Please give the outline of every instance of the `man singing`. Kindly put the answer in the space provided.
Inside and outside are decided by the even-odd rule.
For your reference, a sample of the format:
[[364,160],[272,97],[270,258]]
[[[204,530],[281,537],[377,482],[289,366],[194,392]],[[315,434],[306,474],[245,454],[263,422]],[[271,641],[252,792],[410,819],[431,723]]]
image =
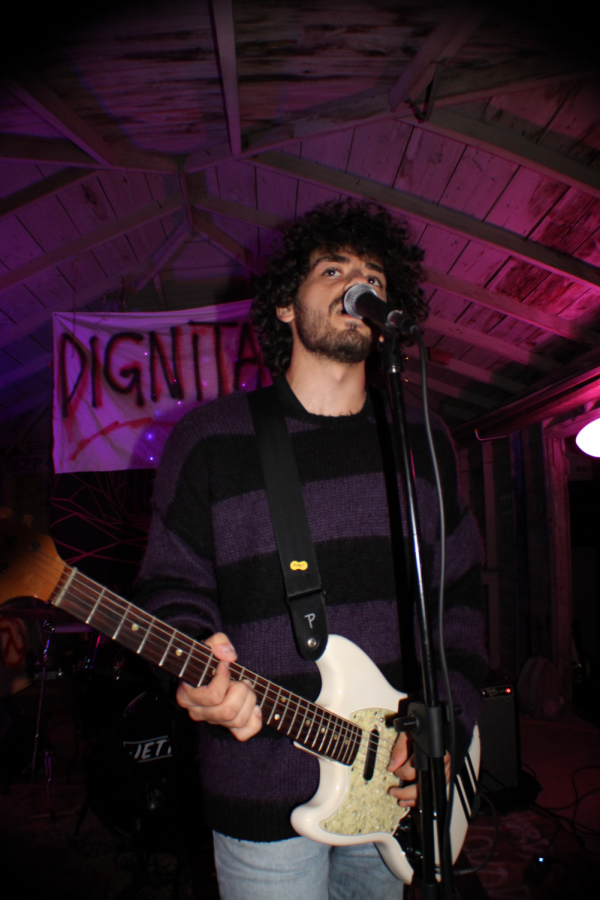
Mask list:
[[[213,681],[201,689],[180,683],[176,699],[199,724],[200,767],[206,820],[214,832],[216,866],[222,900],[399,900],[403,884],[391,874],[372,843],[334,848],[294,834],[289,813],[316,793],[319,779],[318,760],[272,729],[264,728],[252,685],[230,680],[227,664],[238,659],[245,667],[312,701],[319,695],[320,679],[316,665],[301,658],[295,643],[247,395],[237,392],[191,412],[177,425],[166,446],[156,484],[153,519],[138,600],[151,613],[210,645],[220,662]],[[379,206],[348,200],[320,205],[292,225],[284,234],[283,249],[271,259],[267,273],[258,280],[251,316],[268,366],[272,371],[294,451],[326,601],[329,632],[347,637],[364,651],[398,691],[403,687],[399,614],[413,603],[403,586],[396,583],[387,495],[377,428],[365,368],[381,336],[365,322],[346,315],[341,301],[351,285],[369,284],[380,298],[422,322],[427,312],[419,286],[421,251],[407,241],[406,230]],[[468,748],[478,707],[480,685],[485,669],[480,584],[481,547],[475,522],[460,493],[455,453],[445,425],[434,416],[434,435],[445,498],[447,539],[445,636],[455,704],[459,704],[457,763]],[[431,602],[435,601],[439,564],[437,499],[420,410],[409,406],[409,422],[416,474],[425,580]],[[404,734],[396,742],[389,765],[404,783],[415,779]],[[401,807],[415,805],[415,784],[392,789]]]

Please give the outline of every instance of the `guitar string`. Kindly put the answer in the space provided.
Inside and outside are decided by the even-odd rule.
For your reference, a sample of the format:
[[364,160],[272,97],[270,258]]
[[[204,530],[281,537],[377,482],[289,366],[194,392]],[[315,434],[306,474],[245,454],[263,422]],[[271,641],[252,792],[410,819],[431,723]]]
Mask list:
[[[112,610],[108,614],[111,625],[115,622],[122,622],[127,616],[129,612],[137,613],[153,631],[151,636],[155,639],[166,640],[165,635],[178,635],[181,642],[192,652],[195,646],[205,657],[201,658],[201,664],[210,663],[211,656],[217,662],[213,655],[208,648],[200,650],[204,645],[194,641],[183,633],[171,628],[149,614],[144,610],[132,604],[110,591],[104,589],[75,568],[62,564],[59,573],[56,562],[45,554],[39,554],[48,560],[49,568],[53,575],[52,586],[49,592],[60,591],[62,585],[61,579],[67,569],[64,581],[67,582],[71,574],[73,578],[66,595],[76,595],[73,585],[74,581],[79,587],[79,594],[77,598],[79,602],[85,601],[91,603],[98,593],[97,588],[107,591],[106,602],[117,608],[117,615],[121,610],[125,610],[124,615],[115,618]],[[317,728],[325,724],[328,729],[325,733],[326,737],[331,731],[332,725],[336,720],[342,724],[343,730],[338,728],[341,736],[350,737],[356,741],[361,736],[359,748],[351,764],[365,762],[369,751],[369,733],[355,723],[345,719],[337,714],[311,703],[312,711],[308,705],[310,702],[286,690],[285,693],[289,698],[284,714],[285,718],[289,705],[293,700],[303,716],[316,714]],[[257,681],[264,682],[261,686],[264,699],[273,702],[276,708],[282,690],[276,685],[277,693],[269,686],[269,682],[261,676],[256,676],[244,667],[235,663],[231,665],[240,670],[240,680],[244,678],[243,672],[253,675],[255,686]],[[376,763],[373,771],[382,776],[387,773],[386,756],[383,763],[378,762],[383,758],[379,747],[391,750],[394,741],[390,742],[380,735],[377,750]],[[328,741],[329,745],[336,732],[336,726],[333,724],[333,733]],[[100,613],[106,616],[105,610],[99,609]],[[327,757],[327,752],[321,752],[321,755]],[[272,727],[282,733],[274,724]],[[317,734],[313,743],[319,738]],[[164,634],[157,633],[160,629]],[[299,735],[296,739],[302,741]],[[58,559],[58,564],[63,563]],[[360,750],[363,745],[365,750]]]
[[[93,602],[97,593],[96,586],[106,593],[105,602],[115,607],[117,615],[122,608],[124,614],[118,618],[111,616],[109,622],[123,621],[130,612],[139,615],[152,630],[152,639],[164,641],[177,633],[179,640],[192,654],[196,646],[198,654],[203,653],[205,658],[200,657],[201,664],[210,663],[210,658],[218,662],[209,648],[172,628],[135,605],[97,584],[74,567],[70,567],[58,558],[56,560],[42,551],[38,551],[37,561],[41,559],[46,568],[47,588],[51,594],[55,592],[59,593],[73,576],[65,596],[76,596],[78,602]],[[324,725],[328,716],[330,730],[335,719],[342,725],[344,736],[357,740],[361,735],[359,749],[351,764],[365,762],[369,753],[369,742],[370,732],[349,720],[275,685],[276,691],[271,688],[268,680],[256,675],[237,663],[229,664],[240,670],[240,680],[245,679],[243,673],[254,676],[254,684],[257,680],[265,683],[261,686],[265,703],[267,699],[276,706],[282,691],[289,698],[284,717],[292,700],[303,715],[316,713],[320,720],[317,727]],[[374,770],[379,775],[387,774],[387,764],[380,764],[381,755],[380,748],[391,750],[396,740],[390,741],[380,733]],[[74,582],[79,582],[77,593],[73,586]],[[104,610],[99,610],[102,615],[108,615]],[[276,725],[271,725],[273,729],[279,731]],[[323,751],[320,755],[327,757],[327,753]],[[364,743],[365,747],[364,754],[361,748]],[[83,579],[90,584],[83,584]]]
[[[106,591],[106,602],[117,608],[117,614],[120,610],[125,609],[124,615],[117,619],[113,616],[111,611],[109,620],[111,624],[124,620],[129,612],[138,613],[141,618],[146,620],[149,630],[154,628],[152,635],[153,639],[166,640],[165,635],[172,635],[177,634],[186,647],[192,652],[196,646],[199,650],[205,646],[194,641],[183,633],[169,627],[140,608],[98,585],[91,579],[79,572],[76,568],[70,567],[58,560],[58,563],[43,552],[38,558],[43,557],[48,561],[47,567],[53,576],[51,584],[50,593],[61,590],[64,585],[61,580],[64,574],[64,583],[68,583],[70,576],[72,580],[66,594],[77,596],[78,601],[92,602],[98,592],[96,587]],[[288,705],[293,699],[303,715],[317,713],[318,727],[326,722],[325,716],[329,717],[329,728],[331,728],[332,718],[342,723],[344,730],[340,735],[349,736],[357,740],[360,735],[365,739],[360,741],[359,749],[352,763],[360,763],[366,760],[369,749],[369,733],[353,722],[312,703],[313,712],[308,705],[310,702],[288,691],[284,691],[289,698]],[[263,691],[264,701],[268,699],[276,705],[281,693],[281,689],[277,687],[277,695],[269,686],[269,682],[261,676],[255,676],[255,684],[257,679],[266,683],[260,686]],[[382,776],[388,767],[378,763],[381,758],[379,751],[380,746],[391,749],[393,743],[379,737],[376,760],[374,771]],[[200,650],[206,656],[200,660],[202,664],[206,663],[210,664],[210,657],[217,662],[211,651],[207,648]],[[231,664],[240,670],[241,679],[244,677],[243,672],[254,675],[238,664]],[[78,583],[79,589],[78,597],[72,583]],[[360,746],[364,743],[365,751],[361,753]],[[102,614],[107,615],[103,610],[99,610]],[[327,756],[325,751],[320,755]],[[160,629],[164,634],[157,633]],[[277,730],[277,726],[270,726]],[[92,585],[93,591],[89,592]],[[310,728],[308,734],[310,736]]]

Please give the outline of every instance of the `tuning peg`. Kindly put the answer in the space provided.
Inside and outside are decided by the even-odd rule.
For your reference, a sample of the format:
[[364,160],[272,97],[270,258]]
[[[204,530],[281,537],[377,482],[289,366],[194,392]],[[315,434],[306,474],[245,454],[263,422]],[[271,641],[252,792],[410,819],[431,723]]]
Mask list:
[[10,508],[6,507],[0,507],[0,519],[7,519],[12,517],[12,511]]

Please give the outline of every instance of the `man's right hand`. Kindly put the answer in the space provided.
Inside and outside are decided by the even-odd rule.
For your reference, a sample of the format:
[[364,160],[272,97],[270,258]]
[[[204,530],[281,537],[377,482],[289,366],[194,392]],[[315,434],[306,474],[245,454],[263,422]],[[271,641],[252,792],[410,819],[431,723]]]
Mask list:
[[238,740],[245,741],[257,733],[262,728],[262,714],[256,696],[249,683],[232,681],[230,677],[228,663],[236,661],[237,655],[227,636],[222,633],[216,633],[204,642],[210,647],[215,657],[220,660],[215,675],[207,686],[193,688],[184,682],[180,683],[176,697],[178,704],[188,711],[189,716],[195,721],[203,721],[227,727]]

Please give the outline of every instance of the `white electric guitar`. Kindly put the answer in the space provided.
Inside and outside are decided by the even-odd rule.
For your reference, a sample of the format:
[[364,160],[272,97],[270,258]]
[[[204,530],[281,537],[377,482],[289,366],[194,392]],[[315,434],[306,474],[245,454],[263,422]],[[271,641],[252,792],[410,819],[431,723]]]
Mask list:
[[[320,785],[312,800],[295,809],[290,820],[296,833],[333,846],[376,841],[390,870],[405,883],[411,883],[415,856],[408,845],[418,841],[411,826],[402,821],[410,812],[387,793],[399,780],[386,770],[396,736],[392,723],[400,701],[407,696],[393,689],[364,651],[342,636],[331,635],[325,652],[317,663],[322,679],[322,691],[314,704],[235,663],[230,665],[231,678],[250,681],[263,711],[263,723],[289,737],[296,746],[319,757]],[[50,537],[33,532],[27,525],[16,527],[8,510],[0,511],[0,604],[18,596],[34,597],[58,607],[192,686],[202,686],[213,676],[218,662],[206,644],[193,640],[110,591],[61,561]],[[477,729],[466,760],[455,782],[456,793],[451,826],[453,861],[460,852],[473,806],[480,753]]]

